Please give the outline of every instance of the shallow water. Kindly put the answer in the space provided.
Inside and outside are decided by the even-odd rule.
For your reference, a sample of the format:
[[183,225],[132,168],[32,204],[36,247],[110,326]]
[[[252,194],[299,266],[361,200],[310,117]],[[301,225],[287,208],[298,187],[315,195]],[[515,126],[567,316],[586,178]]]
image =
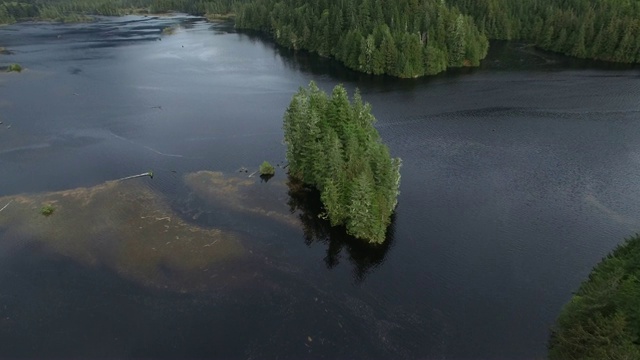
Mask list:
[[[16,224],[0,225],[0,356],[63,357],[382,358],[527,359],[544,357],[549,330],[560,309],[593,265],[619,242],[640,229],[640,140],[640,70],[571,60],[517,44],[496,43],[480,69],[454,71],[430,79],[400,80],[356,74],[327,59],[278,49],[258,36],[236,33],[227,23],[208,24],[197,18],[180,16],[168,18],[140,17],[106,18],[88,25],[20,24],[0,28],[0,43],[15,53],[0,56],[0,64],[16,62],[26,67],[24,73],[0,75],[0,196],[47,197],[31,194],[99,186],[106,181],[153,170],[154,179],[133,179],[186,224],[202,230],[232,232],[248,255],[241,261],[219,267],[221,279],[193,278],[211,287],[170,287],[176,269],[156,264],[156,281],[167,281],[167,289],[152,285],[106,261],[93,263],[16,236]],[[401,194],[387,246],[372,251],[325,227],[315,217],[313,193],[302,199],[290,196],[283,170],[267,183],[247,176],[264,160],[284,165],[281,117],[293,93],[312,79],[325,91],[342,82],[351,92],[358,86],[378,119],[377,127],[394,155],[403,158]],[[220,182],[220,176],[198,171],[222,172],[225,183],[245,189],[239,193],[214,191],[215,185],[198,187],[194,180]],[[174,35],[161,35],[161,28],[177,23],[182,25]],[[0,220],[10,214],[12,204],[0,213]]]

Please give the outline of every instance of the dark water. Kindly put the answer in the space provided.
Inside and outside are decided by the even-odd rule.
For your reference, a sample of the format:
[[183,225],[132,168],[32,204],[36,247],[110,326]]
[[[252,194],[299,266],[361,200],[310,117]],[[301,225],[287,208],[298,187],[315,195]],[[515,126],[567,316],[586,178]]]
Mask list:
[[[27,71],[0,76],[0,195],[52,191],[87,186],[153,169],[156,175],[147,185],[165,196],[179,213],[199,225],[227,228],[246,234],[245,245],[258,257],[271,260],[256,267],[260,280],[214,291],[172,291],[145,287],[102,266],[88,266],[33,246],[17,249],[0,245],[0,357],[348,358],[544,359],[549,330],[561,308],[595,263],[618,243],[640,229],[640,70],[573,61],[516,44],[496,43],[482,68],[455,72],[431,78],[405,81],[355,74],[327,59],[280,50],[256,36],[235,33],[227,24],[207,24],[194,17],[167,18],[125,17],[78,25],[20,24],[0,28],[0,43],[14,53],[0,56],[0,65],[18,61]],[[270,182],[258,184],[283,203],[297,208],[306,230],[283,226],[261,218],[237,215],[187,193],[181,175],[200,170],[221,171],[233,177],[240,166],[256,167],[264,160],[283,162],[281,117],[293,93],[312,79],[326,90],[341,82],[351,91],[358,87],[378,118],[378,129],[394,155],[403,158],[401,196],[387,246],[372,251],[324,227],[309,209],[314,207],[314,197],[289,197],[282,171]],[[183,25],[175,35],[161,37],[160,28],[176,23]],[[207,215],[191,218],[194,208]]]

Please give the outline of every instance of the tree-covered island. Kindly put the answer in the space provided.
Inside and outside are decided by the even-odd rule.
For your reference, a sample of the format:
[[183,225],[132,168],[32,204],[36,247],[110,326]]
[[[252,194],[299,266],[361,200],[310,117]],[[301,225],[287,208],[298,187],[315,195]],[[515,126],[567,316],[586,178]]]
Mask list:
[[301,88],[294,96],[284,116],[284,134],[287,147],[286,157],[289,162],[289,175],[320,190],[322,202],[327,216],[332,226],[344,225],[349,234],[372,243],[381,243],[385,241],[385,233],[396,205],[399,191],[401,159],[390,156],[387,146],[383,144],[377,131],[373,126],[375,119],[371,112],[371,106],[363,102],[357,90],[351,103],[344,87],[337,84],[330,97],[311,82],[308,89]]

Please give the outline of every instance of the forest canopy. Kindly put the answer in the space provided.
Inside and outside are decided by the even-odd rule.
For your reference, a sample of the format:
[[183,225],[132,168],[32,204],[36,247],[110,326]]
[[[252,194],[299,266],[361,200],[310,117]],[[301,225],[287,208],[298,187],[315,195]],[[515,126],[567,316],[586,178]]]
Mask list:
[[640,296],[640,236],[636,235],[617,248],[592,270],[588,278],[562,310],[552,334],[549,349],[549,358],[562,360],[640,359]]
[[27,20],[44,20],[70,22],[86,21],[88,15],[117,16],[136,13],[163,13],[171,11],[177,11],[195,15],[200,15],[228,13],[232,11],[234,0],[111,0],[34,0],[6,1],[0,0],[0,24],[4,24]]
[[8,23],[28,19],[39,19],[63,21],[85,21],[88,15],[121,15],[131,13],[158,13],[170,11],[180,11],[195,15],[235,14],[236,26],[241,29],[253,29],[269,34],[278,44],[295,50],[302,49],[337,59],[351,69],[370,74],[384,74],[405,78],[436,74],[452,67],[477,66],[487,53],[489,39],[500,39],[525,41],[544,49],[576,57],[626,63],[640,63],[640,1],[598,0],[340,0],[108,0],[34,0],[8,1],[0,0],[0,23]]
[[584,0],[448,0],[452,5],[456,6],[466,14],[473,16],[482,33],[492,39],[521,40],[533,43],[540,48],[576,57],[627,63],[640,63],[640,1],[598,0],[600,1]]
[[354,0],[335,1],[277,0],[251,0],[236,5],[237,27],[262,31],[271,35],[278,44],[294,49],[304,49],[326,56],[332,56],[353,70],[373,74],[386,74],[399,77],[413,77],[436,74],[451,67],[476,66],[486,55],[488,47],[487,39],[496,39],[525,41],[544,49],[576,57],[627,63],[640,63],[640,1],[588,0]]
[[287,147],[286,156],[289,163],[289,175],[319,190],[326,214],[332,226],[344,225],[349,235],[375,243],[384,243],[386,236],[386,231],[397,202],[399,191],[401,159],[390,156],[387,146],[383,144],[377,131],[373,126],[375,119],[371,112],[371,106],[363,102],[357,90],[351,102],[343,85],[336,85],[330,97],[311,82],[308,89],[301,88],[294,96],[284,115],[284,134]]
[[398,0],[394,1],[360,0],[333,1],[281,0],[254,0],[237,6],[236,27],[243,29],[253,29],[269,33],[279,45],[294,49],[303,49],[318,53],[322,56],[332,56],[352,69],[369,74],[385,74],[405,78],[436,74],[450,67],[477,66],[487,53],[488,43],[486,36],[479,31],[472,18],[438,0]]

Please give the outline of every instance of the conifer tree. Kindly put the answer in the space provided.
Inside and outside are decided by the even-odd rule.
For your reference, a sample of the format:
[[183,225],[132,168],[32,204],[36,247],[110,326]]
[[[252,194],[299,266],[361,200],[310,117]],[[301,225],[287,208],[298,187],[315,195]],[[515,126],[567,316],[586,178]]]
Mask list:
[[287,148],[287,156],[291,176],[320,190],[326,214],[332,226],[344,225],[349,234],[373,243],[384,243],[386,229],[396,205],[400,178],[400,160],[391,158],[387,147],[381,143],[380,137],[373,125],[375,121],[369,104],[363,102],[359,92],[355,94],[353,100],[349,101],[347,91],[340,85],[336,86],[329,97],[311,81],[308,89],[301,89],[293,98],[285,113],[283,126]]

